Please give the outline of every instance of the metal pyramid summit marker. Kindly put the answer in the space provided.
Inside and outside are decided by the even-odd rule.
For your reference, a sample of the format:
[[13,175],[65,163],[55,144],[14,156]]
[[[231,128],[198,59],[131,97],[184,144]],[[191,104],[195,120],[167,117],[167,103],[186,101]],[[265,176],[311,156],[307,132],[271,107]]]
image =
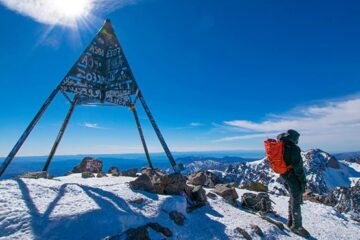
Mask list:
[[[46,110],[59,91],[63,93],[70,103],[70,107],[53,145],[42,171],[47,171],[52,159],[61,140],[74,110],[76,106],[90,104],[121,106],[127,106],[132,110],[136,124],[147,159],[149,167],[153,168],[152,164],[135,106],[138,99],[140,101],[165,152],[175,172],[179,172],[184,168],[181,164],[177,165],[163,137],[137,84],[133,74],[111,24],[107,19],[102,27],[76,62],[60,83],[53,91],[28,126],[3,163],[0,168],[0,178]],[[72,99],[68,94],[73,95]]]
[[80,101],[82,104],[98,102],[103,103],[105,102],[116,105],[131,106],[131,100],[130,96],[135,94],[137,89],[137,85],[123,51],[116,36],[109,20],[106,20],[102,27],[67,75],[65,77],[61,85],[61,89],[66,92],[69,92],[82,95]]

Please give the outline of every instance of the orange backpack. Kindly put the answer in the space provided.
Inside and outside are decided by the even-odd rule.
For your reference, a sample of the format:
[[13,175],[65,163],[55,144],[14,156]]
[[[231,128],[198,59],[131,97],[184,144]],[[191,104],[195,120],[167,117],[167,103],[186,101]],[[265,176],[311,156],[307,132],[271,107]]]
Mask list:
[[292,166],[287,166],[284,159],[284,142],[282,141],[278,141],[274,139],[268,139],[264,141],[264,145],[266,153],[267,158],[270,165],[270,166],[275,173],[282,174],[286,173],[291,167]]

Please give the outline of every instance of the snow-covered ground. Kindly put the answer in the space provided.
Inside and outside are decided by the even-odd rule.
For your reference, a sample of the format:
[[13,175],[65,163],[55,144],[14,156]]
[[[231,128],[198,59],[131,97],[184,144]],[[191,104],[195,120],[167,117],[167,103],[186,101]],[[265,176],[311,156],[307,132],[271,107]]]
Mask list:
[[[129,177],[114,177],[82,179],[78,173],[69,176],[56,178],[51,180],[43,179],[17,179],[0,181],[0,240],[17,239],[99,239],[123,232],[129,228],[143,225],[148,222],[157,222],[171,230],[174,236],[169,239],[242,239],[241,234],[234,232],[235,228],[240,227],[244,229],[255,239],[261,239],[250,229],[250,224],[258,225],[266,235],[265,239],[302,239],[289,231],[281,231],[275,226],[242,208],[228,204],[220,197],[214,200],[208,198],[209,204],[190,213],[185,213],[186,201],[182,196],[166,196],[130,190],[127,183],[134,179]],[[337,213],[332,207],[306,201],[303,207],[303,223],[315,239],[360,239],[360,224],[350,219],[349,215]],[[275,203],[274,209],[280,217],[273,218],[286,224],[288,198],[284,196],[270,196]],[[186,216],[185,226],[177,226],[169,217],[168,213],[173,210],[181,212]],[[151,230],[150,234],[153,239],[164,239],[164,236]],[[129,199],[145,198],[142,204],[129,203]],[[237,189],[239,197],[248,190]]]

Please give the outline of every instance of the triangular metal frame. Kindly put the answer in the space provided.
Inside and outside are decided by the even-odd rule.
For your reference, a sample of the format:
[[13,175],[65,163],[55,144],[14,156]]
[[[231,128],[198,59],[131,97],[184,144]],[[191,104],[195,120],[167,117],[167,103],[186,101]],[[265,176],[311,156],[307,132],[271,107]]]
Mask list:
[[[126,106],[132,110],[136,124],[148,163],[149,167],[153,168],[152,164],[140,123],[135,106],[139,99],[165,152],[174,171],[178,173],[183,169],[183,165],[176,163],[145,100],[128,63],[124,53],[112,27],[110,20],[107,19],[102,27],[65,77],[49,96],[37,113],[4,161],[0,168],[0,178],[5,171],[22,146],[25,141],[59,91],[63,93],[70,103],[70,107],[44,166],[42,171],[48,171],[49,166],[64,133],[76,105],[83,105]],[[72,100],[68,94],[74,95]]]

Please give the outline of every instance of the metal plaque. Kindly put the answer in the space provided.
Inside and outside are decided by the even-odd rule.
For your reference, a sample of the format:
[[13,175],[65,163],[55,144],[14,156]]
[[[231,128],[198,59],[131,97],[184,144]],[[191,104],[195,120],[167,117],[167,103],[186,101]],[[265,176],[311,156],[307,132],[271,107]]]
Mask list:
[[84,104],[93,102],[108,103],[125,106],[129,106],[131,102],[130,96],[136,93],[137,86],[128,63],[112,27],[110,22],[106,21],[104,25],[84,52],[62,81],[61,88],[62,91],[82,95],[80,103]]

